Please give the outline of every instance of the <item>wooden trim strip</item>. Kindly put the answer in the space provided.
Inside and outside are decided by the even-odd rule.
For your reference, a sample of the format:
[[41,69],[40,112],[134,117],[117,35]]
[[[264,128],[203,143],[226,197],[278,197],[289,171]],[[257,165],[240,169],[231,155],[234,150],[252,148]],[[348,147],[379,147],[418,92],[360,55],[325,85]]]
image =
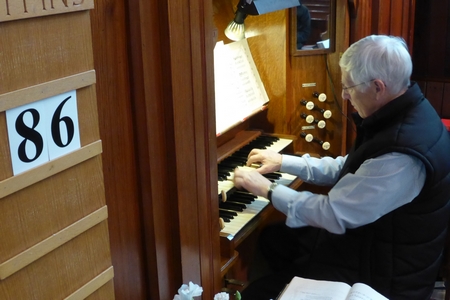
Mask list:
[[107,206],[106,205],[74,223],[24,251],[4,262],[0,264],[0,279],[3,280],[23,268],[47,254],[67,242],[108,218]]
[[95,70],[90,70],[85,72],[77,74],[36,85],[13,91],[4,94],[0,94],[0,112],[8,110],[12,108],[17,107],[53,96],[59,95],[63,93],[85,87],[94,84],[96,80]]
[[109,281],[114,278],[114,273],[113,266],[111,266],[103,272],[94,278],[69,296],[64,299],[65,300],[81,300],[86,298],[105,284]]
[[44,164],[12,177],[6,179],[0,182],[0,199],[24,188],[56,174],[78,164],[102,153],[102,147],[101,140],[92,143],[70,153],[48,162]]

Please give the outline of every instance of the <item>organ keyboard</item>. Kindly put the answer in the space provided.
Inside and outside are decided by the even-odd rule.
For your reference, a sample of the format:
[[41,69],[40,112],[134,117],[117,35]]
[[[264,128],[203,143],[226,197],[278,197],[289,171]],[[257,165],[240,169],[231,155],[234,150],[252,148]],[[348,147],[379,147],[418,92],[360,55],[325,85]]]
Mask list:
[[[219,191],[227,190],[226,195],[226,201],[219,203],[219,215],[224,222],[223,227],[221,231],[221,235],[231,239],[255,216],[259,213],[269,204],[269,200],[263,197],[253,195],[244,191],[239,191],[234,188],[232,180],[233,174],[231,174],[226,181],[219,181]],[[276,172],[272,174],[268,174],[269,180],[288,186],[297,178],[294,176],[289,174]],[[224,197],[224,193],[220,193],[219,198],[220,199]]]
[[[266,207],[269,205],[269,201],[262,197],[255,196],[245,191],[238,191],[233,184],[234,169],[237,167],[244,167],[249,153],[253,148],[268,149],[278,152],[280,152],[292,143],[292,139],[263,135],[253,136],[254,132],[250,132],[249,136],[253,139],[233,152],[231,150],[218,164],[218,180],[219,202],[219,215],[223,221],[223,227],[221,231],[221,236],[231,240],[256,216]],[[295,181],[296,177],[289,174],[278,172],[264,175],[271,180],[288,186]]]
[[[262,135],[260,131],[238,130],[238,132],[231,132],[226,136],[222,136],[218,137],[218,144],[217,155],[218,168],[219,216],[224,220],[220,235],[221,259],[221,273],[223,278],[228,273],[237,262],[241,261],[238,249],[241,245],[247,245],[246,240],[256,231],[267,222],[273,218],[277,213],[268,200],[262,197],[256,197],[245,191],[239,191],[233,185],[233,171],[236,166],[244,166],[246,162],[248,154],[253,148],[264,148],[279,152],[292,152],[293,148],[293,140],[296,138],[292,136],[280,136],[274,139],[268,136]],[[285,173],[275,172],[277,173],[267,175],[272,180],[295,189],[299,187],[302,182],[294,176]]]

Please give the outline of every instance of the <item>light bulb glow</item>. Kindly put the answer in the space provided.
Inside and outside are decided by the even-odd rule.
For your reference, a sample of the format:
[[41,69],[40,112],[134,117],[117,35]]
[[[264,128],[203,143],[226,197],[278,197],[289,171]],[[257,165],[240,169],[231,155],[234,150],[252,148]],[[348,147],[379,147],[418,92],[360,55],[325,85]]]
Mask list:
[[225,34],[230,40],[237,41],[241,40],[245,38],[245,27],[243,23],[241,24],[236,23],[234,20],[232,21],[231,21],[225,30]]

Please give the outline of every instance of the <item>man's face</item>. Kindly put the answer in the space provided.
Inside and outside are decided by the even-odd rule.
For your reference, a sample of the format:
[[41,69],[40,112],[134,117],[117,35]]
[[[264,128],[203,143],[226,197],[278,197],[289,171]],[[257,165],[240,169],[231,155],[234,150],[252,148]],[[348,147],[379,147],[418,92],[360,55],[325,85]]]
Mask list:
[[374,86],[372,81],[369,82],[370,86],[362,93],[359,89],[360,85],[362,85],[365,83],[357,82],[353,82],[348,75],[348,73],[342,70],[341,74],[342,92],[342,98],[345,100],[349,100],[354,108],[363,119],[369,116],[378,109],[377,104]]

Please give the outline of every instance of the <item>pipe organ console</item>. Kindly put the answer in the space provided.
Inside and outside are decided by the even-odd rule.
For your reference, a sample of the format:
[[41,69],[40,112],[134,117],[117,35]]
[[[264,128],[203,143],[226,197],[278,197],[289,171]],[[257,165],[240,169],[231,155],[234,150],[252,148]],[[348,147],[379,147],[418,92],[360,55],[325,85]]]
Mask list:
[[[280,136],[264,134],[260,131],[254,130],[241,130],[237,134],[231,133],[232,137],[226,137],[226,143],[221,141],[222,136],[218,138],[218,203],[221,228],[220,234],[221,254],[221,260],[222,264],[221,273],[226,282],[235,281],[229,278],[227,274],[239,259],[239,255],[237,248],[265,222],[270,218],[270,216],[275,210],[267,199],[250,194],[246,191],[238,190],[233,186],[233,172],[236,167],[245,167],[247,157],[250,151],[255,148],[264,149],[269,149],[281,153],[287,153],[292,152],[294,136]],[[299,187],[301,182],[298,178],[292,175],[279,172],[265,174],[270,180],[282,184],[295,188]]]
[[[326,103],[326,94],[314,92],[312,100],[308,101],[304,99],[298,102],[293,122],[297,123],[298,132],[292,131],[292,135],[265,134],[262,130],[249,130],[252,121],[257,115],[251,115],[247,121],[217,136],[218,204],[220,228],[221,268],[221,274],[225,285],[231,282],[244,282],[248,279],[249,261],[254,253],[256,241],[259,231],[270,222],[277,221],[282,221],[284,217],[281,213],[277,212],[267,199],[253,195],[246,191],[238,190],[233,186],[234,168],[239,167],[245,167],[249,168],[258,166],[246,166],[247,157],[251,150],[255,148],[272,150],[281,153],[295,154],[296,150],[294,146],[297,140],[306,144],[319,145],[316,152],[310,153],[317,156],[319,152],[326,153],[331,149],[331,143],[322,139],[327,131],[327,123],[333,124],[331,111],[327,109],[330,103]],[[301,189],[302,181],[292,175],[279,172],[264,175],[271,180],[298,190]]]
[[[281,138],[265,135],[260,135],[238,150],[218,163],[218,168],[219,214],[223,222],[223,226],[221,230],[221,236],[231,239],[258,214],[269,204],[269,201],[263,197],[255,196],[245,191],[240,191],[235,188],[233,184],[233,170],[237,167],[245,167],[247,157],[251,150],[255,148],[262,149],[269,149],[277,152],[281,152],[292,143],[292,139]],[[265,174],[268,179],[275,182],[289,186],[297,177],[289,174],[278,172],[275,173]]]
[[[238,190],[233,185],[233,171],[236,167],[245,165],[249,151],[253,148],[269,148],[279,152],[294,154],[309,153],[316,156],[325,155],[333,155],[341,150],[340,139],[341,115],[335,109],[335,100],[325,94],[335,91],[328,86],[330,80],[328,72],[314,72],[324,64],[323,56],[308,56],[290,57],[292,63],[268,58],[280,56],[280,49],[273,46],[285,42],[286,37],[274,31],[255,36],[247,39],[248,47],[255,65],[254,69],[261,81],[267,95],[267,101],[259,104],[264,107],[252,110],[253,114],[239,120],[243,122],[235,127],[221,126],[227,131],[217,130],[218,207],[221,229],[219,234],[220,238],[221,277],[225,286],[231,282],[248,281],[252,277],[249,273],[259,231],[270,223],[284,220],[285,216],[274,208],[267,199]],[[218,92],[216,80],[216,123],[232,118],[244,109],[220,109],[237,102],[238,97],[228,97],[235,85],[228,84]],[[217,13],[214,17],[218,32],[218,41],[224,40],[227,47],[230,43],[222,34],[222,30],[229,22],[231,18],[223,13],[228,4],[227,0],[215,0]],[[273,180],[297,190],[305,189],[301,180],[288,174],[277,173],[268,175]],[[221,51],[224,45],[216,46],[214,55],[221,58],[216,65],[220,67],[227,57]],[[259,28],[260,24],[256,18],[246,18],[246,26]],[[272,24],[286,22],[286,12],[279,12],[279,18],[271,19]],[[339,78],[331,71],[332,82],[338,82]],[[338,58],[338,54],[331,54],[330,63]],[[305,138],[304,133],[308,135],[309,143]],[[235,64],[227,63],[227,68]],[[292,70],[304,70],[296,73]],[[264,134],[271,131],[272,135]],[[333,119],[333,114],[339,117]],[[231,77],[238,78],[239,74]],[[256,97],[249,97],[253,101]]]

